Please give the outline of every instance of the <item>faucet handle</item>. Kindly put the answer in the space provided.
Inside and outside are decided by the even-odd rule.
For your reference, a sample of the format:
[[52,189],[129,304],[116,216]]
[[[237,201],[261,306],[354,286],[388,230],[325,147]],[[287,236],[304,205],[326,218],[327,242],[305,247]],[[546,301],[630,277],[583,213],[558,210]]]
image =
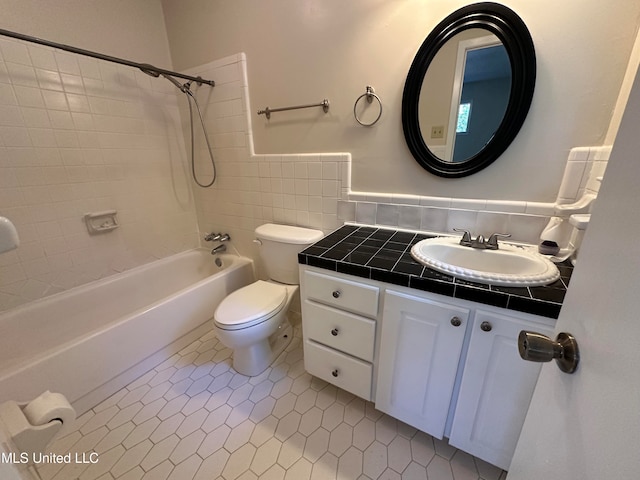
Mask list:
[[214,232],[205,234],[204,239],[204,241],[208,241],[206,242],[212,241],[216,241],[220,239],[221,235],[220,233],[212,233]]
[[460,242],[461,245],[466,244],[470,244],[472,240],[471,239],[471,235],[469,231],[463,229],[453,228],[453,231],[463,233],[463,235]]
[[507,238],[511,237],[511,234],[495,233],[493,233],[489,238],[486,243],[488,247],[496,249],[498,249],[498,237]]
[[219,235],[218,241],[223,242],[231,240],[230,235],[226,233]]

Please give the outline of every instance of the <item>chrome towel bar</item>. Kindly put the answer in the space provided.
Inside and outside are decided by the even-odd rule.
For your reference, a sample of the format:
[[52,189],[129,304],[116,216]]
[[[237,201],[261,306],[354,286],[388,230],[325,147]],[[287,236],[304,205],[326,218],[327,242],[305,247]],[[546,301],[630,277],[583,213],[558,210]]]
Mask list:
[[327,113],[329,109],[329,100],[325,98],[322,102],[315,104],[300,105],[296,106],[276,108],[271,108],[267,107],[263,110],[260,110],[256,113],[259,115],[265,114],[266,118],[270,120],[271,113],[299,109],[317,107],[322,107],[324,112]]

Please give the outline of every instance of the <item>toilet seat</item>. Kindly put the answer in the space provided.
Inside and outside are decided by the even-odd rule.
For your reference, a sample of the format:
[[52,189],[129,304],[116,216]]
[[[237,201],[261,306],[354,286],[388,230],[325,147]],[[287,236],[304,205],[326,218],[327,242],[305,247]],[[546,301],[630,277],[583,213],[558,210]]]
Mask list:
[[259,280],[252,284],[237,290],[224,298],[215,311],[214,316],[214,323],[220,328],[227,330],[237,330],[247,328],[263,322],[278,313],[286,302],[287,296],[287,290],[286,286]]

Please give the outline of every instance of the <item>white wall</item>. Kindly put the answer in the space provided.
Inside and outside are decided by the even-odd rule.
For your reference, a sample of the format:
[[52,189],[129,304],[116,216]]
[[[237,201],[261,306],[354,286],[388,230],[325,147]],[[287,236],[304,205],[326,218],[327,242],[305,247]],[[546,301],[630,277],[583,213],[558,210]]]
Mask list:
[[[162,0],[173,59],[176,68],[187,68],[242,51],[247,53],[256,153],[283,153],[347,151],[353,154],[353,189],[357,191],[402,193],[445,197],[552,202],[556,197],[569,150],[577,146],[602,145],[637,30],[640,11],[640,2],[621,0],[610,2],[584,0],[580,2],[528,1],[512,0],[501,2],[516,11],[529,27],[537,51],[538,79],[530,114],[515,142],[494,165],[471,177],[453,180],[440,179],[424,171],[410,156],[402,135],[400,106],[404,79],[417,49],[433,26],[457,8],[470,3],[462,1],[389,0],[276,0],[271,2],[206,0],[193,0],[186,5],[178,0]],[[382,120],[372,128],[359,127],[352,115],[353,103],[368,84],[373,85],[385,104]],[[318,109],[275,114],[270,121],[255,115],[256,109],[320,101],[325,96],[331,100],[331,111],[325,115]]]
[[[179,117],[177,89],[162,79],[153,78],[130,68],[0,36],[0,213],[15,223],[21,240],[20,248],[0,256],[0,311],[199,245],[196,216]],[[166,66],[170,65],[162,12],[158,1],[97,1],[71,0],[51,2],[0,0],[0,28],[11,30],[128,59]],[[116,209],[121,227],[109,233],[90,236],[83,222],[84,213]]]
[[171,64],[162,8],[158,0],[56,0],[51,2],[38,0],[0,0],[2,15],[0,19],[0,28],[118,57],[142,63],[147,63],[170,69]]

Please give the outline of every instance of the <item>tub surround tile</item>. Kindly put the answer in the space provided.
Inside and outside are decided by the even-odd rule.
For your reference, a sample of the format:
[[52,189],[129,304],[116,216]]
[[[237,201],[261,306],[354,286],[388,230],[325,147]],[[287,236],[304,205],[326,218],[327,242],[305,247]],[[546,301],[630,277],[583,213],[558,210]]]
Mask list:
[[[3,141],[0,168],[1,187],[11,195],[0,195],[0,208],[16,225],[22,241],[21,249],[44,249],[48,258],[37,263],[15,256],[15,264],[26,278],[0,272],[0,312],[119,272],[123,267],[132,268],[162,257],[198,246],[196,210],[189,203],[189,177],[181,175],[181,168],[167,169],[167,165],[179,165],[187,155],[170,147],[182,143],[182,132],[177,114],[181,97],[174,87],[159,79],[152,79],[127,67],[56,51],[51,48],[3,38],[0,47],[7,68],[0,91],[0,111],[4,120],[0,133]],[[89,237],[80,220],[82,212],[113,209],[116,204],[119,212],[121,229],[100,237]],[[146,242],[149,230],[157,232],[157,242]],[[145,77],[143,85],[135,80]],[[150,117],[150,110],[160,114]]]
[[303,251],[298,256],[299,263],[370,279],[417,289],[503,308],[554,318],[558,318],[573,268],[568,262],[559,265],[562,277],[553,284],[542,287],[530,287],[514,288],[480,284],[455,278],[428,268],[413,259],[410,254],[411,246],[430,235],[357,225],[344,225]]

